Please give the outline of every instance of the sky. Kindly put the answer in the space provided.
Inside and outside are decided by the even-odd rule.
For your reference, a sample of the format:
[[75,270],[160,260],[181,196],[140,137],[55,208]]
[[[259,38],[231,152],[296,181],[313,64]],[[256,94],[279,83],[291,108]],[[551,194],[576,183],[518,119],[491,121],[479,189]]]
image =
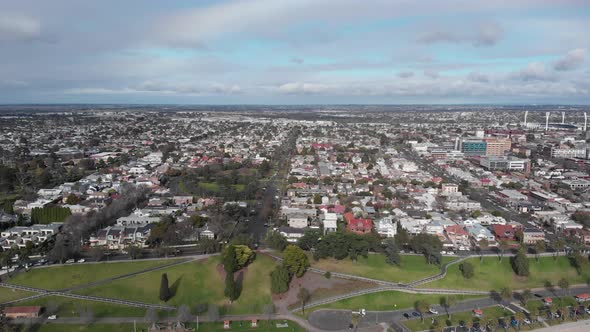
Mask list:
[[590,104],[590,0],[240,0],[236,1],[140,0],[0,0],[0,104],[15,103],[264,104],[455,104],[471,103],[514,104]]

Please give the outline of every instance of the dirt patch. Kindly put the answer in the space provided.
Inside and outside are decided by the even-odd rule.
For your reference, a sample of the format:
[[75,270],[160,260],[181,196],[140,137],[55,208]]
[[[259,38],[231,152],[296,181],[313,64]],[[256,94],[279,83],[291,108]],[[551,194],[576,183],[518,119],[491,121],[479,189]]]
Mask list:
[[299,301],[297,295],[300,289],[304,287],[311,293],[311,301],[315,301],[324,298],[340,294],[344,294],[364,288],[374,287],[376,284],[359,281],[354,281],[333,277],[329,279],[317,273],[308,272],[301,278],[295,278],[291,281],[289,291],[283,294],[272,296],[278,313],[284,313],[289,311],[289,307],[298,305]]

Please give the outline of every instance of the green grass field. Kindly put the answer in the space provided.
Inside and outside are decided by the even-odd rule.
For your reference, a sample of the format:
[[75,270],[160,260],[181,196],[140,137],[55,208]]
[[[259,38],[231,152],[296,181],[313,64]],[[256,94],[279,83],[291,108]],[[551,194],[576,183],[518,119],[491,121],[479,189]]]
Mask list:
[[37,294],[36,293],[18,290],[2,287],[0,287],[0,303],[4,303],[5,302],[22,298],[33,295]]
[[[53,324],[49,324],[41,325],[37,331],[42,332],[133,332],[133,324],[93,324],[88,326],[84,325],[62,324]],[[252,328],[250,321],[243,321],[241,327],[239,322],[231,322],[231,331],[248,331],[267,332],[276,331],[301,332],[306,331],[293,321],[261,321],[257,328]],[[224,331],[229,331],[224,329],[222,321],[215,323],[200,323],[197,330],[197,323],[190,324],[196,331],[205,331],[209,332]],[[148,325],[141,323],[136,323],[137,331],[147,331]],[[277,328],[276,323],[288,324],[288,327],[282,328]]]
[[[133,332],[133,324],[93,324],[88,326],[84,325],[62,324],[51,324],[47,324],[41,325],[37,331],[42,332]],[[138,331],[147,331],[148,327],[146,324],[138,323],[136,326]]]
[[11,278],[8,282],[15,284],[51,290],[58,290],[122,275],[155,267],[171,263],[172,260],[153,260],[148,261],[125,262],[109,263],[87,264],[76,264],[42,268],[36,268],[27,272],[23,272]]
[[467,260],[474,265],[475,271],[475,276],[466,281],[461,274],[458,263],[448,268],[448,274],[444,279],[423,285],[423,287],[486,290],[499,290],[504,287],[509,287],[515,290],[518,289],[544,287],[546,281],[550,281],[555,285],[562,278],[568,279],[571,285],[578,284],[586,284],[590,279],[590,266],[587,266],[580,275],[571,265],[567,257],[560,257],[556,260],[552,257],[544,257],[540,258],[538,263],[535,258],[529,258],[529,263],[530,273],[528,278],[517,277],[514,273],[510,264],[510,259],[506,256],[501,263],[497,257],[484,257],[482,262],[478,257]]
[[224,288],[224,280],[216,268],[220,261],[220,257],[214,257],[204,261],[188,263],[122,280],[92,288],[81,290],[80,293],[90,295],[132,300],[150,303],[160,303],[159,296],[159,287],[162,273],[167,273],[170,286],[175,294],[167,303],[175,306],[185,304],[191,306],[202,303],[214,303],[227,308],[221,312],[233,314],[256,313],[262,312],[265,305],[271,303],[270,290],[270,274],[275,264],[272,259],[259,254],[255,261],[246,269],[243,284],[243,290],[239,299],[230,305],[223,294]]
[[[469,311],[452,314],[450,321],[445,313],[436,317],[437,318],[441,326],[457,326],[462,320],[468,327],[472,326],[473,322],[480,322],[483,324],[490,320],[497,320],[499,318],[512,316],[511,312],[507,311],[500,307],[497,306],[483,309],[483,316],[479,317],[474,316],[473,312]],[[406,321],[402,320],[403,324],[413,331],[422,331],[431,329],[433,325],[432,322],[432,315],[427,315],[424,319],[423,323],[420,318]]]
[[[393,291],[387,291],[385,292],[373,293],[343,300],[328,304],[312,308],[309,310],[312,311],[329,308],[332,309],[340,309],[357,310],[363,308],[367,310],[385,311],[409,308],[414,308],[415,301],[423,300],[428,302],[431,304],[440,304],[441,295],[416,294]],[[458,301],[476,298],[479,296],[462,296],[457,296]]]
[[91,309],[95,318],[106,317],[145,317],[146,309],[133,307],[93,301],[88,301],[56,296],[48,296],[32,300],[20,302],[18,305],[39,305],[47,308],[49,303],[58,307],[57,315],[61,317],[79,317],[81,312],[83,312],[88,309]]
[[[384,255],[378,254],[371,254],[366,258],[361,257],[355,262],[347,258],[342,260],[331,259],[322,259],[316,262],[311,260],[312,266],[318,268],[333,272],[337,272],[351,274],[381,280],[404,283],[434,275],[440,272],[440,267],[432,264],[428,264],[423,256],[413,255],[403,255],[401,266],[391,265],[387,263]],[[443,263],[450,262],[456,258],[444,256]]]

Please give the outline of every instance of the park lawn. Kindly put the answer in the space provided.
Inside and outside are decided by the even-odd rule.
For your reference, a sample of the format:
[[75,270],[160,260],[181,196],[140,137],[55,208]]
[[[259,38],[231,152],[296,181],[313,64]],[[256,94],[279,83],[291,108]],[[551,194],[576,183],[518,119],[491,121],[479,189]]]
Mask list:
[[[340,260],[330,258],[317,261],[310,260],[313,267],[332,272],[336,272],[350,274],[375,279],[393,282],[405,283],[435,275],[441,272],[440,266],[432,264],[427,264],[426,260],[423,256],[417,255],[402,255],[401,262],[401,266],[391,265],[386,262],[386,257],[381,254],[369,254],[367,258],[361,257],[355,262],[347,258]],[[443,256],[443,263],[448,263],[456,258]]]
[[426,284],[423,287],[434,288],[468,289],[481,290],[499,290],[504,287],[509,287],[515,290],[529,288],[537,288],[545,286],[546,281],[551,281],[555,286],[561,278],[565,278],[569,281],[571,285],[578,284],[585,284],[590,278],[590,266],[587,265],[580,275],[577,273],[576,269],[572,267],[567,257],[560,257],[556,260],[552,257],[541,257],[538,262],[535,258],[529,258],[529,277],[525,278],[517,277],[513,271],[511,266],[509,257],[504,257],[502,262],[496,257],[484,257],[483,262],[478,258],[470,258],[467,261],[474,265],[475,276],[468,280],[464,279],[459,269],[459,264],[450,266],[446,278]]
[[[437,316],[440,326],[458,326],[461,321],[465,322],[467,327],[471,327],[474,322],[480,322],[481,325],[490,320],[494,320],[497,322],[498,318],[509,317],[513,315],[510,311],[505,310],[498,306],[491,307],[482,309],[483,315],[480,317],[475,317],[472,311],[468,311],[452,314],[450,321],[445,313]],[[430,330],[433,326],[432,321],[433,315],[424,315],[424,323],[420,318],[404,321],[401,322],[407,327],[413,331],[419,331]]]
[[177,306],[185,304],[192,308],[197,304],[207,303],[227,307],[226,311],[221,308],[220,312],[230,314],[253,313],[261,313],[265,304],[271,303],[270,290],[270,273],[274,266],[274,260],[259,254],[256,259],[245,271],[242,294],[239,299],[230,305],[224,295],[224,280],[217,267],[220,263],[220,257],[212,257],[206,260],[197,262],[191,262],[121,280],[91,288],[80,290],[81,294],[131,300],[149,303],[165,303],[159,300],[159,291],[162,272],[167,273],[170,286],[174,295],[166,304]]
[[218,192],[220,189],[220,187],[218,183],[216,182],[200,182],[199,181],[198,186],[206,190],[214,192]]
[[50,267],[36,268],[32,269],[27,272],[23,272],[11,278],[9,283],[51,290],[59,290],[102,280],[148,269],[171,263],[175,260],[147,260],[145,261],[134,261],[110,263],[93,263],[65,265]]
[[47,308],[50,303],[58,307],[57,315],[60,317],[79,317],[81,312],[83,312],[88,309],[92,310],[95,318],[106,317],[144,317],[147,309],[109,303],[94,301],[76,299],[57,296],[47,296],[18,303],[18,305],[28,306],[31,305],[36,305],[45,307]]
[[18,299],[25,298],[25,297],[34,295],[37,293],[25,291],[8,288],[4,287],[0,287],[0,303],[2,303]]
[[[240,326],[240,321],[233,321],[230,323],[231,331],[246,331],[269,332],[280,332],[282,331],[289,332],[293,331],[298,332],[303,332],[306,330],[300,326],[296,323],[292,321],[284,320],[274,320],[270,321],[258,321],[258,327],[255,328],[251,327],[251,321],[242,321],[242,326]],[[223,328],[223,322],[216,322],[212,323],[199,323],[199,331],[216,332],[229,331]],[[288,324],[288,327],[279,328],[275,326],[278,324]],[[197,323],[194,323],[190,326],[194,328],[196,332]]]
[[[386,291],[382,292],[374,293],[359,296],[311,308],[310,311],[314,311],[320,309],[337,309],[358,310],[362,308],[372,311],[388,311],[409,308],[413,309],[416,302],[422,300],[426,301],[431,304],[439,304],[442,295],[416,294],[394,291]],[[457,295],[456,297],[458,301],[477,298],[482,296],[475,296]]]
[[[135,325],[131,324],[99,324],[85,325],[63,324],[56,324],[50,323],[41,325],[37,331],[42,332],[128,332],[133,331]],[[142,323],[137,323],[136,327],[138,331],[147,331],[149,325]]]

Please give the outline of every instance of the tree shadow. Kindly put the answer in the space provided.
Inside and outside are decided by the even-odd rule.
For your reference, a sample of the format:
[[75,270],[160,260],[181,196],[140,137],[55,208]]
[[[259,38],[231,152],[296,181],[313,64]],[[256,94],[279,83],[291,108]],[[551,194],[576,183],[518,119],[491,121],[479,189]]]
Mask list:
[[176,279],[174,283],[169,287],[170,293],[170,299],[174,297],[176,294],[181,281],[182,280],[182,276],[180,276],[180,277]]

